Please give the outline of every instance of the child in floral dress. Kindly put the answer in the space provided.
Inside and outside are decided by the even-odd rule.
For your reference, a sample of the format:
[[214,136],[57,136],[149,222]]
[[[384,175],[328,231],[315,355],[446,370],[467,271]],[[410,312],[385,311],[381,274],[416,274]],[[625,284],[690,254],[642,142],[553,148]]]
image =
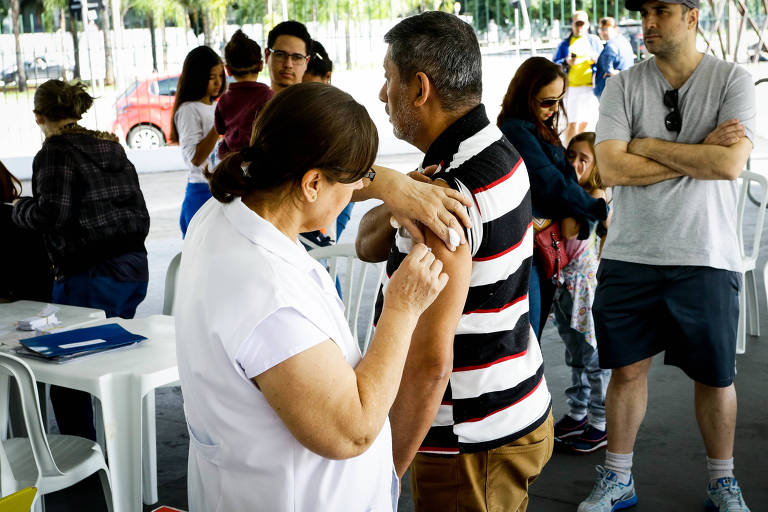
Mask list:
[[[570,412],[556,424],[556,438],[559,445],[577,453],[589,453],[607,445],[605,406],[605,395],[611,370],[602,370],[599,366],[593,318],[591,309],[597,284],[596,277],[602,238],[597,233],[604,233],[608,223],[591,223],[589,237],[585,240],[578,240],[579,222],[569,217],[561,222],[562,233],[567,240],[564,245],[569,262],[562,271],[562,281],[555,294],[553,312],[559,333],[565,344],[565,363],[571,367],[571,385],[565,392]],[[606,199],[605,187],[601,183],[595,159],[593,132],[585,132],[573,137],[568,146],[566,156],[575,169],[580,185],[594,197]]]

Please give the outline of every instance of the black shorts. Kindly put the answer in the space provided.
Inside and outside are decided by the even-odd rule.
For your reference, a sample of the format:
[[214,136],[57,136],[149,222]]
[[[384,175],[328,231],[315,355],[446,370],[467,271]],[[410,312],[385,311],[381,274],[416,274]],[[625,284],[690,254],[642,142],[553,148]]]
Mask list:
[[728,387],[735,377],[735,357],[739,312],[739,292],[741,285],[741,273],[700,266],[662,266],[638,264],[612,260],[602,260],[597,275],[598,282],[593,309],[600,364],[601,368],[610,369],[626,366],[665,351],[664,363],[679,367],[696,382],[715,387]]

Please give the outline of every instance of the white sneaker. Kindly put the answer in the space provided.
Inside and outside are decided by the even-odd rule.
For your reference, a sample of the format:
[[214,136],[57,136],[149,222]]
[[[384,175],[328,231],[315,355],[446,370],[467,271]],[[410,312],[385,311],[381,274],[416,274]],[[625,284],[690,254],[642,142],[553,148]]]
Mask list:
[[594,488],[590,494],[578,507],[578,512],[612,512],[634,506],[637,502],[637,496],[635,492],[633,480],[631,475],[628,484],[620,484],[618,478],[618,474],[599,465],[596,468],[598,475]]
[[715,512],[749,512],[749,509],[745,503],[740,488],[736,479],[732,477],[724,477],[709,482],[707,488],[707,510]]

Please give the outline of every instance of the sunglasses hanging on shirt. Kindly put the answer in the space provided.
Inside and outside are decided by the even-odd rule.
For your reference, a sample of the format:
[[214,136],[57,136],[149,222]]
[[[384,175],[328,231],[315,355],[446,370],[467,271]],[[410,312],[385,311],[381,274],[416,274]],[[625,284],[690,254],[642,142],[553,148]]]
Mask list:
[[672,90],[669,90],[664,93],[663,102],[666,107],[674,109],[664,118],[665,126],[668,131],[680,132],[682,125],[682,119],[678,104],[678,92],[677,88]]

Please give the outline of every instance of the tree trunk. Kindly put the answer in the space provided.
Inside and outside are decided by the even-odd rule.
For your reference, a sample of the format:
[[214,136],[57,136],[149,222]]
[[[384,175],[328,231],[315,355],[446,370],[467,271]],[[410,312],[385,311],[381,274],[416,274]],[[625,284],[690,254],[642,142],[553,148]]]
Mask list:
[[19,0],[10,0],[13,31],[15,41],[15,45],[17,68],[17,86],[19,92],[24,92],[26,89],[26,72],[20,42],[20,4]]
[[166,34],[166,26],[164,18],[164,12],[161,12],[160,19],[160,30],[162,50],[163,62],[163,69],[166,73],[168,69],[168,52]]
[[114,85],[115,81],[112,52],[112,35],[110,29],[109,13],[105,2],[99,9],[99,15],[101,19],[104,43],[105,67],[105,85],[109,86]]
[[204,44],[209,47],[213,48],[213,26],[211,13],[209,8],[205,7],[203,13],[203,22]]
[[153,70],[155,73],[158,72],[158,64],[156,42],[155,27],[154,20],[154,16],[150,11],[147,15],[147,19],[148,25],[150,32],[151,46],[152,52]]
[[346,66],[347,70],[352,70],[351,53],[351,45],[350,22],[350,17],[349,12],[345,18],[345,34],[346,50],[345,54],[346,62]]
[[81,74],[79,54],[79,43],[77,29],[77,22],[73,13],[70,11],[70,32],[72,36],[73,40],[74,61],[73,78],[81,79]]

